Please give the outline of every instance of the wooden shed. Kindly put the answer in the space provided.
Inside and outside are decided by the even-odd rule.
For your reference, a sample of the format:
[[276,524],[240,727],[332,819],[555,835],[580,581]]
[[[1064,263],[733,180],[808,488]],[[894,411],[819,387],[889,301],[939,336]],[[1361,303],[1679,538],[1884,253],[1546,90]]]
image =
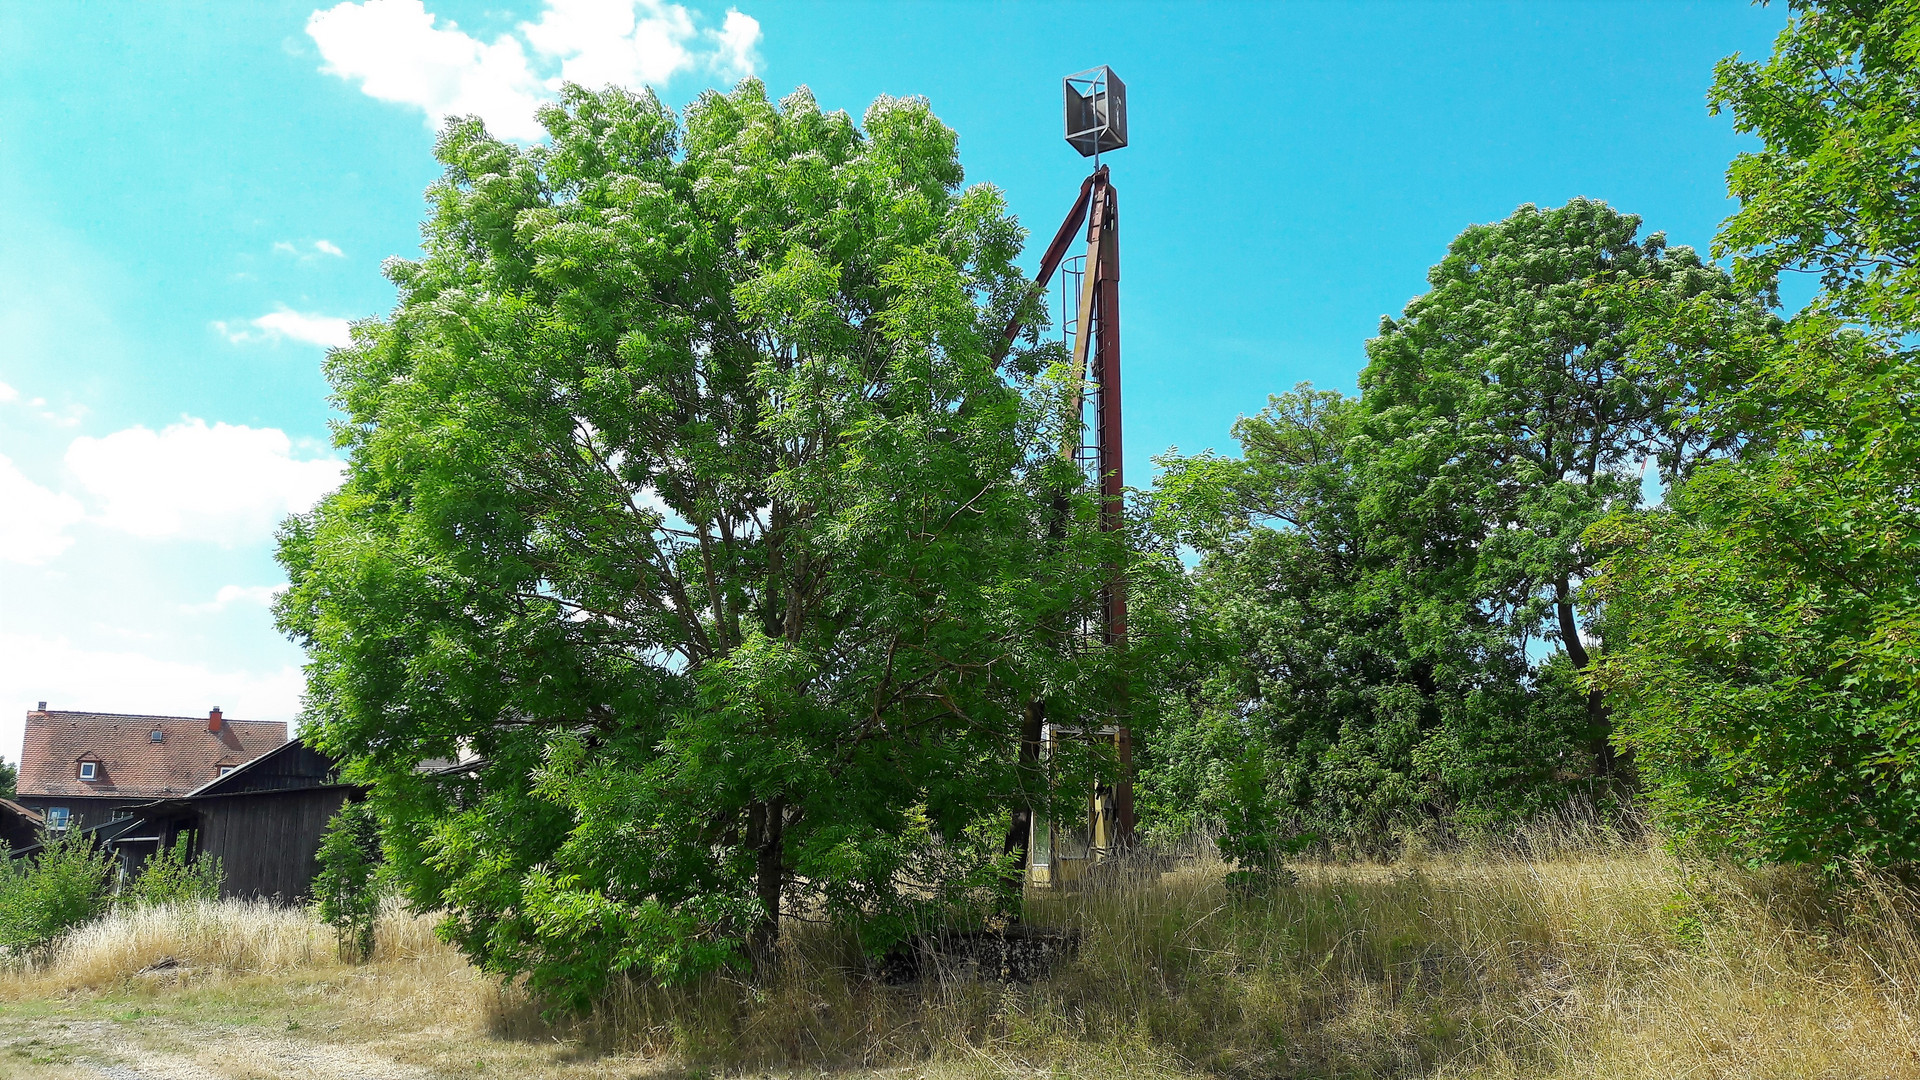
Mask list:
[[35,846],[39,843],[39,833],[46,826],[43,815],[12,800],[0,798],[0,843],[5,843],[12,851]]
[[362,794],[362,789],[338,781],[335,760],[295,739],[188,794],[134,808],[139,823],[109,842],[129,877],[161,846],[171,847],[185,834],[192,858],[217,857],[224,871],[222,896],[296,902],[307,898],[318,867],[317,854],[324,828],[345,802]]

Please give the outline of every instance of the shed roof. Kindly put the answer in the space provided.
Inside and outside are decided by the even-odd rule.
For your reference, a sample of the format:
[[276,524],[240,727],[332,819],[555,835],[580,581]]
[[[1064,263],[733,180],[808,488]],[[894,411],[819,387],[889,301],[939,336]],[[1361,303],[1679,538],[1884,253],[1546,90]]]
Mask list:
[[[209,730],[209,718],[37,710],[27,714],[17,790],[27,796],[154,798],[185,794],[217,778],[219,763],[247,762],[288,741],[286,722],[223,719],[218,732]],[[85,757],[97,761],[96,780],[79,780],[76,764]],[[154,731],[161,732],[160,742],[151,740]]]
[[[354,786],[340,784],[335,776],[339,765],[332,757],[306,746],[300,738],[294,738],[240,765],[181,796],[185,798],[259,791],[277,791],[336,786]],[[280,765],[281,776],[262,784],[257,774]]]

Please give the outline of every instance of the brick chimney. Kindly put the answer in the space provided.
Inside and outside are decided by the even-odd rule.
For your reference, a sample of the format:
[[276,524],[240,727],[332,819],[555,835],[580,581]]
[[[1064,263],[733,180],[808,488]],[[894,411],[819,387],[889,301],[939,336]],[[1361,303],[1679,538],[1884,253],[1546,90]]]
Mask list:
[[216,706],[210,710],[208,720],[208,732],[217,733],[221,731],[223,722],[222,715],[222,711],[220,707]]
[[46,711],[47,701],[40,701],[36,711],[40,713],[45,713]]

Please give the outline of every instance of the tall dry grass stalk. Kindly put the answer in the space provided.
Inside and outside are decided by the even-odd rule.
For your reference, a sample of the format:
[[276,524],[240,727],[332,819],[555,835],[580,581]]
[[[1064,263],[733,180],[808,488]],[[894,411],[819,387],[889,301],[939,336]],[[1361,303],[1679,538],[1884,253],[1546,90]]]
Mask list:
[[1434,853],[1409,846],[1396,864],[1305,864],[1298,882],[1254,897],[1229,893],[1218,861],[1190,861],[1175,873],[1143,873],[1088,889],[1030,896],[1029,921],[1081,932],[1079,955],[1031,985],[934,978],[894,987],[877,978],[869,950],[847,929],[801,924],[787,933],[775,973],[757,983],[721,975],[675,990],[623,983],[590,1016],[552,1019],[522,992],[480,976],[429,934],[430,921],[390,910],[381,921],[375,961],[361,968],[341,963],[330,932],[297,911],[229,903],[120,914],[72,935],[36,967],[0,977],[4,997],[124,984],[176,968],[182,981],[242,974],[254,983],[323,978],[437,1030],[657,1054],[719,1069],[912,1067],[929,1075],[999,1075],[1032,1068],[1065,1076],[1620,1077],[1920,1077],[1920,898],[1898,883],[1868,875],[1835,890],[1798,871],[1687,867],[1640,841],[1566,822],[1504,844]]
[[[66,935],[49,950],[19,959],[0,979],[0,992],[62,991],[110,986],[143,975],[165,975],[173,981],[198,975],[269,974],[343,967],[333,929],[315,920],[307,910],[268,903],[229,900],[189,902],[115,911]],[[433,937],[433,921],[390,906],[379,920],[375,961],[426,958],[465,965],[457,953]]]

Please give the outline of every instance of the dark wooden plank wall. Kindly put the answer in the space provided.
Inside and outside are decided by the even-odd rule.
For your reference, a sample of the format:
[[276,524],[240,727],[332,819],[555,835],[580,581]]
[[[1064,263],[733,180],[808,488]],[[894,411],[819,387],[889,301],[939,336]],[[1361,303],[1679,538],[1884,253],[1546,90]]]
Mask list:
[[295,740],[265,755],[233,777],[229,783],[219,787],[219,794],[311,788],[331,783],[337,765],[333,759]]
[[10,809],[0,806],[0,842],[5,842],[12,850],[39,843],[39,826],[37,822]]
[[199,854],[220,858],[224,870],[223,897],[263,898],[289,902],[305,899],[318,868],[316,857],[322,833],[351,791],[346,787],[257,792],[235,797],[208,797],[199,801],[200,821]]

